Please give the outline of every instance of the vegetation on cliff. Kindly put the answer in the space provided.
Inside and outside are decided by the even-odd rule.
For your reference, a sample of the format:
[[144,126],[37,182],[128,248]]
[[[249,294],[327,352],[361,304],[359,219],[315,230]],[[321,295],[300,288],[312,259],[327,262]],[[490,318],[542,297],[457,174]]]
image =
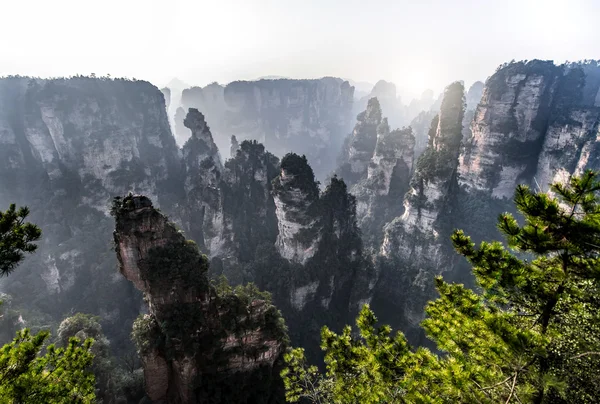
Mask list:
[[288,400],[293,402],[303,398],[310,402],[413,403],[419,402],[544,403],[594,403],[600,398],[597,377],[599,369],[600,333],[598,289],[599,285],[600,207],[598,174],[589,171],[578,177],[573,177],[567,185],[553,184],[551,196],[519,185],[513,199],[524,220],[521,226],[509,212],[498,216],[498,227],[505,236],[508,249],[498,242],[484,242],[477,248],[462,231],[456,230],[451,237],[455,249],[471,263],[478,286],[477,292],[459,284],[448,283],[438,278],[436,284],[440,297],[426,306],[427,317],[421,325],[442,354],[437,354],[425,348],[411,349],[401,332],[393,336],[389,326],[376,327],[376,318],[368,306],[364,306],[357,320],[358,336],[348,326],[339,335],[324,327],[321,333],[327,371],[324,375],[306,363],[302,349],[296,349],[286,355],[288,367],[282,374],[285,378]]
[[[93,403],[95,399],[94,388],[94,375],[88,371],[94,356],[91,350],[93,339],[86,339],[82,345],[78,338],[70,338],[64,341],[64,347],[57,347],[53,344],[45,346],[50,335],[48,331],[42,331],[33,336],[27,328],[17,331],[16,336],[11,343],[5,345],[0,348],[0,401],[8,403]],[[24,253],[33,253],[37,246],[33,243],[41,237],[41,230],[35,225],[25,221],[30,211],[25,206],[18,209],[12,204],[6,212],[0,212],[0,267],[3,275],[9,274],[24,258]]]
[[[115,198],[112,210],[116,220],[115,241],[121,272],[144,292],[149,305],[149,313],[139,317],[134,324],[132,335],[145,368],[146,388],[149,399],[188,402],[235,403],[277,403],[283,400],[282,384],[278,374],[281,363],[281,354],[288,344],[287,329],[279,311],[271,303],[269,295],[252,284],[231,288],[223,277],[218,283],[211,283],[208,277],[209,259],[200,253],[195,243],[186,240],[169,220],[153,207],[148,197],[130,195],[123,198]],[[132,261],[128,257],[128,248],[143,249],[143,253]],[[149,385],[156,375],[164,375],[159,384]],[[180,384],[186,387],[178,390]]]

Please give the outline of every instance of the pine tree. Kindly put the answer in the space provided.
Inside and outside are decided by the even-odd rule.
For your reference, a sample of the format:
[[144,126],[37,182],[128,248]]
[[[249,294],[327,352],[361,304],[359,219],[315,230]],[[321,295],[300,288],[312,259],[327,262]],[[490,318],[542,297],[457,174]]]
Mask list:
[[[65,346],[58,348],[52,344],[45,347],[50,332],[44,331],[32,336],[28,329],[18,331],[13,342],[0,347],[0,403],[53,403],[86,404],[95,402],[94,385],[94,376],[88,370],[92,363],[93,355],[91,351],[93,339],[87,339],[82,345],[77,338],[71,338],[65,341]],[[26,253],[33,253],[37,247],[34,243],[41,237],[41,230],[35,225],[25,221],[30,211],[25,207],[17,208],[13,203],[6,212],[0,212],[0,276],[10,274],[24,258]]]
[[41,230],[35,225],[25,221],[29,213],[28,207],[21,207],[17,210],[15,204],[11,204],[8,210],[4,212],[0,212],[0,276],[9,275],[24,258],[26,253],[33,253],[37,248],[36,242],[41,236]]
[[305,398],[314,403],[317,392],[318,399],[336,403],[452,403],[459,402],[500,403],[595,403],[600,399],[599,375],[600,367],[600,299],[598,295],[600,236],[600,207],[597,196],[600,186],[596,173],[589,171],[578,177],[573,177],[568,184],[553,184],[550,194],[537,193],[524,186],[517,187],[514,202],[525,220],[521,226],[511,214],[505,213],[498,218],[498,227],[506,237],[506,247],[500,242],[484,242],[477,248],[461,230],[455,231],[452,236],[454,248],[470,262],[479,288],[476,292],[460,284],[450,284],[437,277],[435,281],[440,297],[427,305],[423,326],[429,338],[436,342],[441,356],[423,348],[411,351],[400,333],[391,339],[389,327],[375,328],[376,319],[368,306],[364,306],[357,321],[360,334],[357,338],[348,326],[340,336],[324,327],[322,336],[327,372],[324,376],[305,364],[301,351],[295,350],[287,355],[288,368],[283,374],[290,402]]

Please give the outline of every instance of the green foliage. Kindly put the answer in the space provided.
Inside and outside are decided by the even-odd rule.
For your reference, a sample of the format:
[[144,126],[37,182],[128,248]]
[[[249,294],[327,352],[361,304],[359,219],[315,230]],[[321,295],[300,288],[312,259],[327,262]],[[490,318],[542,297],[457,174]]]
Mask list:
[[[13,342],[0,347],[0,402],[13,403],[93,403],[95,399],[94,388],[94,375],[88,371],[94,357],[91,348],[94,340],[88,337],[82,345],[78,338],[71,338],[65,341],[64,347],[58,348],[52,344],[46,347],[45,354],[40,355],[49,336],[48,331],[42,331],[32,336],[28,328],[18,331]],[[17,210],[13,203],[6,212],[0,212],[0,269],[3,275],[8,275],[24,258],[24,252],[33,253],[37,247],[33,242],[40,238],[42,232],[37,226],[24,221],[30,212],[25,206]]]
[[87,370],[92,363],[93,355],[90,351],[93,342],[90,338],[82,344],[75,338],[70,339],[66,347],[58,348],[53,345],[48,346],[44,355],[40,354],[49,335],[46,331],[33,336],[26,329],[18,332],[13,342],[4,346],[0,350],[0,401],[8,403],[95,403],[94,386],[94,376]]
[[137,348],[139,353],[142,355],[149,352],[153,349],[159,346],[161,339],[160,329],[154,318],[148,314],[142,314],[134,321],[131,336],[133,341]]
[[95,378],[96,396],[98,403],[112,404],[120,399],[140,399],[144,396],[143,389],[143,381],[136,376],[136,366],[139,361],[130,353],[123,356],[130,362],[125,362],[127,367],[120,366],[119,361],[110,355],[109,342],[102,330],[99,317],[81,313],[77,313],[73,316],[67,318],[62,321],[57,332],[57,345],[61,347],[68,346],[70,339],[74,337],[80,340],[93,339],[94,342],[90,350],[94,357],[93,362],[90,368]]
[[[300,156],[294,153],[287,153],[282,159],[280,165],[281,169],[285,171],[286,175],[290,177],[289,181],[286,181],[286,188],[297,188],[303,191],[309,198],[311,200],[318,198],[319,193],[318,182],[315,181],[314,173],[311,167],[308,163],[306,156]],[[275,180],[274,186],[277,191],[282,187],[281,181],[279,178]]]
[[20,207],[18,210],[15,205],[11,204],[6,212],[0,212],[0,276],[9,275],[24,258],[26,253],[33,253],[38,247],[33,243],[41,238],[41,229],[33,224],[25,221],[29,213],[28,207]]
[[208,289],[208,279],[206,274],[208,270],[208,260],[206,256],[200,254],[197,246],[193,241],[181,239],[172,241],[163,246],[152,248],[148,253],[146,269],[141,273],[143,279],[148,282],[152,290],[157,291],[165,285],[165,281],[169,283],[175,280],[181,282],[183,288],[195,288],[200,291]]
[[477,249],[465,232],[457,230],[451,235],[455,249],[471,263],[480,294],[460,284],[450,284],[438,277],[436,284],[440,297],[426,306],[427,319],[421,325],[443,354],[438,356],[425,349],[410,350],[401,334],[391,339],[389,327],[375,328],[375,317],[366,305],[357,320],[359,337],[347,326],[339,336],[325,327],[322,332],[322,347],[325,351],[327,373],[323,376],[306,365],[302,351],[292,351],[286,358],[289,367],[283,372],[288,400],[307,399],[312,402],[419,403],[473,402],[486,403],[595,403],[600,397],[597,376],[600,369],[598,358],[600,350],[598,282],[600,278],[600,206],[597,196],[600,186],[596,173],[589,171],[578,177],[573,177],[568,184],[552,185],[553,195],[534,192],[524,186],[517,187],[514,202],[525,220],[522,225],[508,212],[499,216],[498,227],[505,236],[509,250],[499,242],[482,242]]

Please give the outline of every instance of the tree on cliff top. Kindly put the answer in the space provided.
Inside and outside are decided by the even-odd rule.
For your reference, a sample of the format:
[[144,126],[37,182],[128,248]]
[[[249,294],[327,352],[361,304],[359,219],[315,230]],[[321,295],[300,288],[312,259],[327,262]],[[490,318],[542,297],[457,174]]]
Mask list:
[[[45,347],[45,354],[40,356],[50,332],[44,331],[32,336],[28,329],[19,330],[12,343],[7,344],[0,348],[0,403],[91,403],[95,402],[94,385],[94,376],[88,371],[93,359],[91,351],[93,339],[87,339],[82,345],[77,338],[68,339],[64,348],[57,348],[52,344]],[[0,275],[9,275],[24,258],[24,254],[34,252],[38,246],[32,243],[40,238],[41,230],[33,224],[25,221],[29,212],[26,206],[18,209],[12,204],[6,212],[0,212]]]
[[578,177],[573,177],[567,185],[553,184],[551,194],[537,193],[524,186],[517,187],[514,201],[525,219],[522,226],[508,212],[499,216],[498,227],[506,237],[507,250],[500,242],[482,242],[478,249],[462,231],[455,231],[452,238],[455,249],[470,262],[481,293],[477,293],[461,284],[449,284],[438,278],[436,284],[440,297],[427,305],[423,328],[444,355],[437,355],[426,349],[410,350],[402,333],[392,336],[389,326],[376,327],[376,318],[365,304],[357,320],[358,338],[348,326],[339,335],[324,327],[321,334],[327,372],[322,376],[316,368],[306,365],[302,350],[295,350],[287,354],[288,367],[283,373],[289,402],[305,398],[312,402],[413,403],[477,402],[482,403],[594,403],[600,399],[600,300],[598,292],[600,277],[600,214],[598,174],[589,171]]

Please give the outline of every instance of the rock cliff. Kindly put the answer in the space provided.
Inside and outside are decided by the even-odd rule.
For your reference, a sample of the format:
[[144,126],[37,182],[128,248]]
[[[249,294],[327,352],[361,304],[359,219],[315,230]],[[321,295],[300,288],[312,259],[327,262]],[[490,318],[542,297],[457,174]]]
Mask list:
[[[439,115],[434,118],[431,125],[428,147],[418,160],[404,202],[404,213],[385,226],[380,252],[380,277],[375,288],[374,307],[381,309],[382,313],[399,310],[403,313],[400,324],[408,333],[409,337],[414,338],[411,331],[418,327],[423,315],[423,306],[433,293],[433,277],[451,268],[451,259],[447,246],[447,238],[451,229],[447,224],[453,209],[453,195],[457,190],[456,171],[460,149],[465,105],[464,89],[462,83],[456,82],[446,88]],[[423,343],[422,339],[414,342]]]
[[407,191],[413,169],[415,138],[411,127],[391,130],[387,117],[383,118],[378,98],[371,98],[365,111],[358,114],[354,131],[346,140],[346,146],[342,151],[339,167],[336,172],[350,187],[350,191],[357,199],[357,217],[365,246],[370,249],[378,249],[383,236],[383,226],[403,212],[402,200]]
[[281,163],[280,175],[275,179],[273,194],[276,210],[278,229],[278,234],[276,244],[277,249],[281,256],[289,260],[303,264],[315,254],[320,237],[317,227],[316,205],[319,197],[319,190],[312,170],[307,161],[306,157],[292,154],[285,156]]
[[146,392],[153,403],[193,403],[206,401],[222,403],[271,403],[282,402],[282,383],[278,374],[278,365],[287,342],[286,328],[279,313],[266,296],[251,286],[232,289],[226,284],[211,285],[208,276],[208,259],[200,253],[194,242],[188,241],[167,218],[155,209],[147,197],[130,195],[124,198],[116,198],[111,209],[116,221],[114,236],[120,273],[143,292],[148,303],[149,314],[141,316],[134,325],[134,335],[144,368]]
[[[545,187],[563,167],[567,173],[573,173],[576,166],[595,168],[586,160],[580,162],[572,155],[575,149],[579,153],[584,142],[595,136],[597,115],[600,68],[596,62],[556,66],[550,61],[529,61],[509,64],[501,68],[487,81],[483,95],[471,125],[471,137],[464,140],[464,149],[461,154],[459,170],[460,184],[467,188],[486,192],[497,198],[510,198],[517,184],[524,183]],[[572,149],[566,156],[558,156],[556,152],[563,147]]]
[[[353,95],[354,89],[347,82],[340,79],[328,77],[316,80],[294,80],[288,79],[233,82],[224,87],[215,83],[203,88],[195,87],[184,91],[181,102],[185,108],[195,107],[205,114],[212,127],[216,143],[222,151],[228,150],[230,136],[235,135],[239,141],[248,140],[257,140],[275,155],[281,156],[291,151],[306,155],[318,176],[322,178],[331,171],[340,146],[351,122]],[[185,131],[177,129],[178,136],[184,136]]]
[[[141,297],[124,280],[109,275],[116,262],[109,245],[112,224],[107,210],[112,196],[130,191],[146,193],[162,206],[171,207],[180,196],[181,172],[177,147],[169,129],[163,94],[148,82],[79,77],[49,80],[15,77],[0,79],[0,206],[8,206],[9,202],[30,206],[32,220],[43,229],[43,239],[37,253],[25,261],[16,273],[2,283],[3,290],[13,296],[15,305],[25,305],[32,313],[29,317],[61,320],[64,313],[78,311],[101,315],[109,338],[122,341],[129,340],[128,332],[117,326],[131,321],[139,312]],[[114,346],[117,351],[122,345],[116,342]]]
[[356,118],[357,122],[350,136],[346,139],[339,161],[340,166],[337,170],[337,174],[350,184],[354,184],[360,180],[366,173],[377,142],[377,128],[382,122],[383,117],[381,107],[377,98],[370,98],[365,110],[358,114]]
[[190,108],[183,123],[191,132],[191,137],[187,140],[182,149],[182,153],[185,169],[185,178],[184,187],[187,198],[184,204],[187,218],[184,225],[192,238],[198,241],[203,250],[217,249],[222,237],[220,232],[223,228],[223,217],[220,207],[220,197],[219,186],[223,168],[218,149],[213,140],[211,132],[202,114],[196,109]]

